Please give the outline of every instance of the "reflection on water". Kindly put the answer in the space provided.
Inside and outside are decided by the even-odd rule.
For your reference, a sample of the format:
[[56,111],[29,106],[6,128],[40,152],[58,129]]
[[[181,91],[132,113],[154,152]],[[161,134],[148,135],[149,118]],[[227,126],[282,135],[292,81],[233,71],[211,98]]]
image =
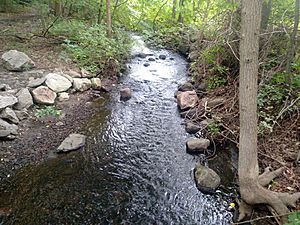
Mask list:
[[[151,51],[140,42],[140,46],[133,51],[153,54],[154,61],[149,61],[150,67],[143,66],[149,57],[142,59],[135,57],[128,65],[129,73],[122,81],[120,87],[127,86],[131,88],[133,93],[133,98],[126,102],[119,101],[118,91],[111,94],[111,101],[104,106],[102,102],[95,102],[95,107],[104,108],[99,113],[89,120],[82,131],[88,136],[87,145],[83,151],[63,155],[37,166],[28,167],[19,172],[1,192],[0,207],[12,208],[11,216],[5,219],[5,224],[190,224],[230,224],[231,214],[226,211],[227,203],[221,196],[204,195],[198,191],[193,181],[192,172],[196,162],[194,157],[185,153],[185,141],[189,137],[181,124],[182,120],[178,114],[174,94],[179,83],[185,82],[186,62],[178,55],[165,51]],[[167,60],[162,60],[157,57],[161,54],[167,55]]]

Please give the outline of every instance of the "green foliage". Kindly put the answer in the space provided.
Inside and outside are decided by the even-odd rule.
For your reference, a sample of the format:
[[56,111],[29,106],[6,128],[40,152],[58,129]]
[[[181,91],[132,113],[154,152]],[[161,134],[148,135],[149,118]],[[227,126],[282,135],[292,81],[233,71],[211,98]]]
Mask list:
[[211,122],[213,123],[209,123],[207,127],[208,130],[211,135],[218,135],[220,132],[220,124],[216,122]]
[[288,223],[283,224],[285,225],[299,225],[300,223],[300,213],[298,212],[294,212],[288,216]]
[[61,114],[61,110],[58,109],[54,106],[45,106],[45,107],[38,109],[35,110],[35,115],[37,118],[41,118],[49,116],[59,117]]
[[[85,22],[76,20],[66,21],[68,20],[64,20],[55,25],[51,32],[55,35],[64,35],[66,38],[63,45],[65,47],[71,58],[81,66],[93,73],[97,71],[102,70],[106,66],[106,62],[112,59],[116,62],[120,62],[128,56],[131,42],[128,34],[124,31],[120,29],[114,28],[114,37],[111,39],[106,37],[106,27],[102,25],[90,25]],[[116,63],[115,66],[118,67],[120,63]],[[118,71],[122,68],[117,68],[116,71]]]
[[216,75],[214,76],[210,76],[207,80],[208,89],[211,90],[221,87],[225,86],[227,82],[227,80],[223,77]]

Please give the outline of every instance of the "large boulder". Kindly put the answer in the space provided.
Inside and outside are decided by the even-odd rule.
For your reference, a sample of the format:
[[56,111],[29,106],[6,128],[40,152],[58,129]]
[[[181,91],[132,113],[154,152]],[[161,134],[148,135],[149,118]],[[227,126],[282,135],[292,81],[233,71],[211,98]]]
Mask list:
[[64,92],[68,90],[72,85],[71,81],[67,78],[66,77],[61,75],[57,73],[50,73],[46,76],[46,80],[45,82],[48,87],[52,90],[57,93],[62,92]]
[[14,139],[18,133],[18,126],[14,124],[10,124],[7,122],[1,119],[0,120],[0,138],[3,138]]
[[210,144],[210,140],[203,138],[191,138],[186,142],[187,152],[189,153],[193,153],[191,154],[198,153],[202,153],[208,148]]
[[34,63],[25,53],[17,51],[18,50],[11,50],[9,51],[4,53],[1,58],[4,63],[4,66],[7,70],[12,71],[23,71],[28,70],[34,67]]
[[14,109],[19,110],[26,109],[30,108],[33,104],[33,99],[31,94],[27,88],[23,88],[16,94],[17,100],[18,98],[18,102],[14,107]]
[[131,89],[129,88],[124,88],[120,90],[120,100],[125,101],[129,100],[132,96]]
[[57,94],[53,91],[47,87],[45,86],[41,86],[36,88],[32,91],[32,95],[35,103],[40,104],[51,105],[55,103],[55,100],[57,96]]
[[199,100],[199,99],[196,92],[194,91],[187,91],[183,92],[178,92],[177,97],[177,101],[178,105],[181,110],[186,110],[192,108],[194,108],[197,104]]
[[0,112],[0,118],[3,119],[4,119],[12,123],[17,124],[19,123],[19,119],[18,118],[14,111],[13,109],[12,111],[12,109],[8,107],[6,108]]
[[2,93],[0,91],[0,110],[1,110],[7,107],[11,107],[17,103],[18,101],[18,99],[14,96],[12,94],[4,93],[6,92]]
[[77,134],[70,134],[60,145],[57,150],[59,151],[57,152],[67,152],[71,151],[76,150],[84,146],[85,145],[86,137],[85,135]]
[[76,91],[78,91],[82,92],[87,90],[91,88],[92,84],[90,80],[87,78],[74,78],[73,81],[73,86]]
[[213,194],[218,187],[219,187],[221,180],[219,175],[213,170],[209,168],[202,165],[198,165],[194,170],[194,175],[197,188],[202,192],[206,194]]

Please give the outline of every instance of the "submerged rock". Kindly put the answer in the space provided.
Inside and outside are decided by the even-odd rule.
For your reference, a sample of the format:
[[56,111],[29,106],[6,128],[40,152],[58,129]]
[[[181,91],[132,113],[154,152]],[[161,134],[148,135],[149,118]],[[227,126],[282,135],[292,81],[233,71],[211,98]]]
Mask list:
[[142,58],[146,58],[147,56],[147,54],[143,53],[139,53],[138,52],[137,57]]
[[34,63],[25,53],[17,51],[18,50],[11,50],[7,52],[5,52],[2,56],[2,61],[4,62],[4,66],[7,70],[12,71],[20,72],[23,71],[28,70],[34,67]]
[[144,63],[143,65],[146,67],[150,66],[150,63]]
[[124,88],[120,90],[120,100],[125,101],[129,100],[132,96],[132,92],[131,92],[130,88]]
[[166,55],[162,54],[160,56],[159,54],[159,59],[165,60],[167,58]]
[[198,165],[194,170],[194,175],[197,188],[202,192],[206,194],[213,194],[218,187],[219,187],[221,180],[220,176],[213,170],[209,168],[202,165]]
[[57,150],[59,151],[57,152],[67,152],[71,151],[76,150],[84,146],[85,145],[86,137],[87,136],[79,134],[73,133],[75,134],[70,134],[60,145]]
[[189,153],[193,153],[191,154],[197,153],[201,153],[205,151],[209,146],[210,144],[210,140],[202,138],[191,138],[186,142],[187,152]]
[[151,57],[149,57],[148,60],[151,61],[155,61],[155,58]]
[[53,91],[48,88],[49,87],[43,86],[41,86],[36,88],[32,91],[32,95],[35,103],[40,104],[42,104],[51,105],[55,103],[55,98],[56,100],[57,94]]
[[181,110],[186,110],[192,108],[194,108],[197,104],[199,100],[199,99],[196,92],[194,91],[187,91],[183,92],[178,92],[177,97],[177,101],[178,105]]

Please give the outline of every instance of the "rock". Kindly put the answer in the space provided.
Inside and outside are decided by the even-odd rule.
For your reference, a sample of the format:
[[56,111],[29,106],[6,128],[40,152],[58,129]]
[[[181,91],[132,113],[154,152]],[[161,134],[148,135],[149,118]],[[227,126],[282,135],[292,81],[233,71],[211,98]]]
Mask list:
[[218,98],[211,99],[205,98],[201,99],[200,105],[201,104],[202,106],[206,106],[205,105],[210,108],[213,108],[219,105],[221,105],[225,102],[225,98],[221,97],[216,97]]
[[7,52],[5,52],[2,56],[2,61],[4,62],[4,66],[7,70],[12,71],[19,71],[19,72],[23,71],[28,70],[34,67],[34,63],[25,53],[17,51],[18,50],[11,50]]
[[190,138],[186,143],[187,152],[190,153],[202,153],[204,151],[208,148],[210,144],[210,140],[202,138]]
[[199,51],[194,51],[190,52],[188,57],[191,62],[194,62],[198,59],[199,55]]
[[120,100],[125,101],[129,100],[132,96],[132,94],[130,88],[124,88],[120,90]]
[[99,90],[100,90],[102,85],[101,80],[100,78],[93,78],[92,77],[91,82],[92,89]]
[[31,107],[33,104],[33,100],[32,96],[27,88],[23,88],[16,94],[17,100],[18,98],[18,102],[14,107],[14,109],[19,110],[21,110],[25,108],[27,109]]
[[180,115],[182,118],[190,119],[194,118],[197,112],[197,109],[195,108],[191,109],[190,109],[186,111],[181,112]]
[[93,76],[93,74],[92,74],[88,71],[83,68],[81,68],[81,77],[86,78],[92,78]]
[[61,92],[63,93],[59,93],[58,96],[58,100],[62,102],[65,101],[69,100],[69,98],[70,98],[68,93],[66,92]]
[[150,63],[144,63],[143,65],[146,67],[150,66]]
[[81,74],[75,71],[71,70],[70,70],[67,72],[65,73],[68,74],[70,77],[75,78],[81,78]]
[[143,53],[139,53],[138,52],[137,57],[142,58],[146,58],[147,56],[147,54]]
[[11,90],[11,87],[9,85],[5,84],[0,84],[0,91],[6,91]]
[[78,91],[82,92],[87,90],[92,87],[91,81],[87,78],[74,78],[73,81],[73,86],[76,91]]
[[186,125],[186,129],[187,133],[194,134],[198,132],[201,128],[197,125],[191,122],[188,122]]
[[195,91],[186,91],[184,92],[179,92],[177,95],[177,101],[178,105],[181,110],[186,110],[192,108],[194,108],[197,104],[199,100],[197,95]]
[[180,86],[178,89],[178,91],[184,92],[187,91],[193,91],[194,89],[194,87],[192,83],[188,82],[185,83],[181,85]]
[[166,55],[161,54],[160,56],[159,54],[159,59],[165,60],[166,59]]
[[45,86],[41,86],[36,88],[32,91],[32,95],[35,103],[39,104],[43,104],[50,105],[54,104],[55,100],[57,96],[57,94],[53,91],[47,87]]
[[57,150],[59,151],[57,152],[67,152],[71,151],[76,150],[84,146],[85,144],[86,137],[85,135],[77,134],[70,134],[60,145]]
[[54,125],[59,126],[64,126],[64,123],[61,121],[58,122]]
[[207,119],[205,120],[204,120],[200,122],[201,126],[206,127],[210,124],[214,122],[214,120],[212,119]]
[[34,88],[40,86],[46,81],[46,77],[41,77],[43,78],[39,78],[31,80],[30,80],[27,86],[31,88]]
[[150,61],[155,61],[155,58],[151,57],[147,59]]
[[175,58],[171,57],[170,58],[171,61],[175,60]]
[[188,45],[183,43],[184,44],[180,44],[178,47],[179,54],[180,52],[181,54],[186,56],[189,51],[189,46]]
[[11,107],[17,103],[18,101],[18,99],[14,96],[5,92],[3,93],[0,92],[0,110],[1,110],[7,107]]
[[13,139],[18,133],[18,126],[14,124],[10,124],[7,122],[1,119],[0,120],[0,138],[8,138]]
[[202,192],[206,194],[213,194],[218,187],[219,187],[221,180],[219,175],[213,170],[209,168],[202,165],[198,165],[194,170],[194,175],[197,188]]
[[72,87],[72,82],[71,84],[70,80],[63,76],[57,73],[50,73],[46,76],[46,80],[45,82],[48,87],[52,90],[57,93],[61,92],[65,92],[66,91],[71,87]]
[[8,107],[6,108],[5,109],[1,111],[0,116],[1,119],[4,119],[12,123],[17,124],[19,123],[19,120],[14,111],[13,109],[12,111],[12,109]]
[[15,113],[19,120],[21,121],[28,118],[29,117],[29,113],[28,113],[27,109],[22,109],[24,110],[15,110]]
[[60,73],[60,75],[66,78],[72,83],[73,83],[73,77],[72,77],[69,75],[64,73]]

